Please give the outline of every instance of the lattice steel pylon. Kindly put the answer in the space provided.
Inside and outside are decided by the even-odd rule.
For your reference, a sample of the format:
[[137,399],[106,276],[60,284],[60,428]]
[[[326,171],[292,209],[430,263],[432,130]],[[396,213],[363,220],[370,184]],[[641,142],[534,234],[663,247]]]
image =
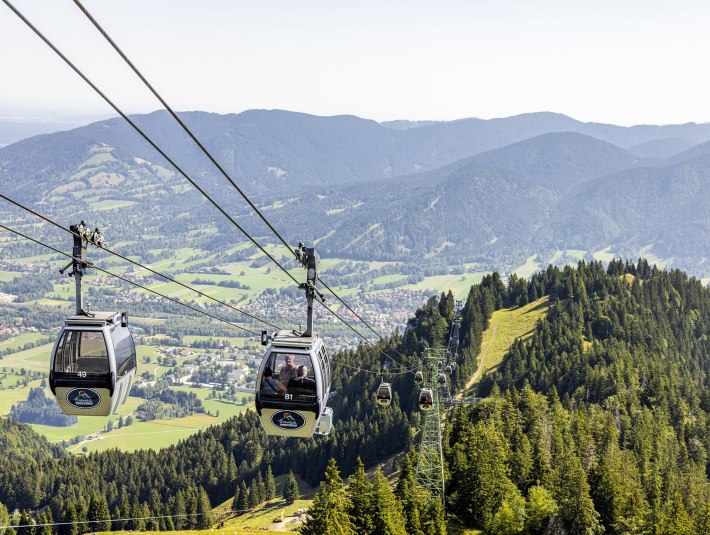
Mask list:
[[[449,405],[453,401],[449,387],[450,376],[452,368],[456,363],[459,345],[459,334],[462,304],[459,300],[456,304],[455,316],[451,328],[447,349],[428,349],[423,356],[423,360],[425,367],[423,389],[428,388],[432,391],[432,406],[430,410],[424,411],[422,432],[415,475],[415,480],[419,486],[438,496],[445,504],[445,485],[442,436],[441,403]],[[448,370],[449,378],[445,375]],[[439,379],[443,376],[444,382]]]
[[442,501],[445,501],[445,488],[440,409],[441,389],[436,377],[446,357],[445,352],[441,350],[428,350],[423,358],[427,369],[425,373],[425,381],[422,386],[431,389],[433,401],[431,409],[423,413],[424,420],[418,456],[415,478],[416,482],[423,488],[429,490],[432,494],[439,495]]

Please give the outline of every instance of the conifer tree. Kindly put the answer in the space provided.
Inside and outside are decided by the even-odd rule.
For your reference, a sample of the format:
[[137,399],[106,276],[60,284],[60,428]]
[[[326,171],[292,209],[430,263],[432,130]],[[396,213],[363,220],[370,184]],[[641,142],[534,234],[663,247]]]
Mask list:
[[390,487],[389,483],[380,470],[377,470],[373,484],[374,499],[373,504],[373,515],[374,533],[385,535],[407,535],[405,524],[406,523],[401,504],[397,499]]
[[173,513],[174,517],[173,518],[174,526],[176,530],[182,530],[186,528],[187,524],[187,519],[186,514],[187,514],[185,501],[184,497],[183,492],[179,490],[175,495],[175,499]]
[[361,458],[359,456],[356,461],[355,468],[349,479],[348,486],[348,493],[350,496],[350,505],[349,512],[358,535],[369,535],[374,531],[373,518],[373,485],[367,478]]
[[76,535],[79,533],[77,524],[76,523],[79,519],[74,502],[74,500],[70,499],[65,502],[65,512],[62,520],[62,524],[59,528],[59,535]]
[[560,507],[560,516],[570,535],[595,535],[604,532],[603,527],[599,521],[599,514],[595,509],[589,493],[590,487],[580,461],[571,451],[568,455],[560,455],[557,460],[558,470],[556,481],[557,500]]
[[240,515],[243,514],[250,509],[249,502],[249,490],[246,485],[246,481],[242,480],[239,485],[238,492],[239,490],[239,495],[236,508],[236,513]]
[[200,530],[210,529],[212,523],[212,510],[210,502],[206,492],[203,487],[199,487],[199,492],[197,504],[196,528]]
[[542,533],[545,527],[548,525],[550,518],[556,514],[559,508],[551,493],[543,486],[536,485],[530,488],[528,494],[528,498],[525,505],[526,516],[525,523],[525,532],[532,534]]
[[110,515],[108,505],[104,496],[97,493],[93,493],[90,500],[88,512],[88,517],[90,530],[95,532],[102,531],[109,531],[111,528]]
[[423,533],[421,516],[425,509],[427,504],[422,500],[422,493],[415,482],[414,475],[416,463],[416,455],[415,451],[411,451],[403,458],[400,468],[400,472],[395,494],[402,504],[404,513],[406,520],[406,530],[409,535],[419,535]]
[[312,505],[308,512],[308,516],[306,521],[298,531],[303,535],[360,535],[355,529],[352,519],[348,513],[349,505],[345,485],[340,477],[335,460],[331,458],[325,473],[325,479],[321,483],[320,489],[316,494]]
[[[0,526],[8,526],[10,522],[10,517],[7,508],[4,504],[0,502]],[[0,528],[0,535],[4,535],[8,528]]]
[[135,497],[131,505],[130,514],[129,520],[126,521],[126,526],[128,530],[133,531],[145,531],[145,523],[144,518],[143,509],[141,505]]
[[238,484],[235,489],[235,491],[232,502],[232,510],[236,512],[240,509],[239,508],[240,486]]
[[249,497],[248,504],[250,509],[257,507],[261,501],[257,479],[253,479],[249,486]]
[[18,535],[35,535],[35,524],[34,520],[28,512],[23,510],[20,516],[18,527],[14,529]]
[[421,515],[422,532],[426,535],[447,535],[448,531],[447,530],[446,515],[445,508],[439,496],[433,496],[429,499],[429,503],[425,513]]
[[53,531],[52,532],[53,517],[51,511],[51,509],[47,509],[39,518],[39,525],[37,535],[52,535]]
[[289,471],[285,484],[283,493],[283,497],[287,504],[294,503],[299,497],[299,493],[298,484],[292,471]]
[[267,501],[276,498],[276,482],[273,475],[270,465],[267,466],[264,479],[265,479],[266,496],[265,497]]

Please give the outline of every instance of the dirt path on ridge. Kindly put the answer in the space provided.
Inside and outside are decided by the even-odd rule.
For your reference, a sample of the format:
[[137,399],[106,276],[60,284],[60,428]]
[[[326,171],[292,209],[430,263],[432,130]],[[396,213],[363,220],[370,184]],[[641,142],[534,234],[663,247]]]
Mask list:
[[480,378],[483,372],[484,368],[485,359],[495,339],[496,333],[497,323],[491,318],[492,326],[492,333],[491,338],[486,347],[481,354],[480,357],[477,370],[468,382],[466,383],[465,390],[469,390]]

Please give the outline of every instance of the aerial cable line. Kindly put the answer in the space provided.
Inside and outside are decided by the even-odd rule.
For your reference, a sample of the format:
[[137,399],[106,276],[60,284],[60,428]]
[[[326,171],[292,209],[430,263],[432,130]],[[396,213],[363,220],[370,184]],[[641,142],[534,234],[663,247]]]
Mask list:
[[[296,256],[293,249],[289,244],[268,220],[259,209],[237,184],[197,137],[147,79],[79,0],[74,0],[75,4],[139,78],[205,155],[221,174],[225,177],[263,222],[290,252]],[[372,332],[382,341],[386,340],[376,331],[319,277],[318,279],[328,291]]]
[[[239,308],[219,300],[200,291],[167,275],[161,273],[149,267],[144,265],[106,247],[102,247],[101,249],[113,255],[138,267],[146,270],[171,282],[179,285],[187,289],[250,318],[274,328],[279,329],[279,327]],[[74,232],[64,227],[56,222],[24,205],[0,193],[0,197],[20,208],[53,225],[60,229],[73,235],[77,235]]]
[[[165,295],[126,278],[122,276],[99,267],[90,262],[87,262],[88,266],[102,272],[126,282],[143,290],[147,291],[172,302],[190,309],[204,315],[256,336],[260,334],[249,329],[214,315],[210,313]],[[0,228],[4,229],[35,243],[43,246],[57,253],[67,257],[73,260],[81,260],[52,246],[51,246],[4,225],[0,223]]]
[[289,272],[244,229],[215,201],[171,158],[132,120],[105,94],[38,29],[8,0],[2,1],[80,77],[142,137],[153,148],[215,207],[255,245],[281,269],[294,283],[299,284],[296,278]]
[[[177,284],[191,291],[208,298],[218,303],[258,321],[278,329],[279,327],[265,320],[259,318],[233,306],[223,302],[203,293],[192,287],[154,270],[118,253],[107,248],[103,247],[105,251],[137,266]],[[56,222],[45,216],[0,193],[1,197],[16,206],[28,212],[70,234],[75,235],[71,230],[65,228]],[[140,285],[113,273],[106,271],[109,274],[126,281],[134,285],[147,290],[182,305],[202,313],[203,311],[197,309]],[[325,308],[354,332],[375,347],[370,341],[366,339],[345,320],[324,304]],[[66,254],[52,247],[31,238],[12,229],[2,226],[6,229],[28,239],[62,254]],[[259,334],[244,328],[238,327],[257,336]],[[92,265],[101,271],[105,270]],[[222,321],[227,321],[220,318],[216,318]],[[232,325],[237,326],[230,322],[226,322]],[[210,314],[206,314],[211,317],[215,317]]]
[[[244,229],[215,201],[176,163],[103,92],[37,28],[8,0],[2,1],[78,75],[146,141],[171,165],[235,226],[291,279],[296,285],[300,284],[296,278],[285,268],[262,246]],[[371,342],[351,326],[347,325],[350,329],[357,333],[362,339],[371,344]],[[347,324],[343,319],[323,304],[323,306],[343,322]]]
[[[296,278],[287,270],[261,245],[244,229],[215,201],[176,163],[104,93],[36,27],[8,0],[2,0],[6,5],[80,77],[111,107],[152,147],[171,165],[235,226],[292,280],[296,285],[300,284]],[[325,304],[317,301],[367,343],[375,347],[375,345]],[[393,361],[392,357],[387,356]]]
[[348,365],[338,361],[336,366],[341,366],[355,371],[373,374],[373,375],[377,375],[394,376],[411,374],[417,367],[407,368],[400,372],[385,372],[364,368],[353,366]]

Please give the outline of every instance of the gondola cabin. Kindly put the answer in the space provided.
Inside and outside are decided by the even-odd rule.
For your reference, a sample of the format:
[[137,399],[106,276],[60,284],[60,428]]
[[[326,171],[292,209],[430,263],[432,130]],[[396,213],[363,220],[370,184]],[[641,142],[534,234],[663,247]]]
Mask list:
[[415,375],[415,379],[414,379],[417,384],[421,384],[423,382],[424,378],[423,374],[421,371],[417,371]]
[[389,406],[391,402],[392,398],[392,391],[390,383],[384,383],[384,382],[379,385],[378,390],[376,396],[376,400],[379,405],[385,406]]
[[433,405],[433,393],[431,389],[424,388],[420,391],[419,400],[419,406],[420,410],[425,411],[430,411]]
[[282,330],[274,335],[267,349],[257,377],[256,399],[255,404],[263,428],[268,435],[287,437],[311,437],[314,433],[329,434],[332,423],[332,413],[326,406],[330,390],[331,376],[329,356],[321,338],[314,336],[302,336],[292,331]]
[[62,411],[68,415],[107,416],[116,410],[128,397],[136,371],[136,352],[134,343],[127,325],[127,317],[125,313],[121,314],[113,312],[94,312],[90,316],[76,315],[68,318],[53,348],[49,381],[49,385]]

